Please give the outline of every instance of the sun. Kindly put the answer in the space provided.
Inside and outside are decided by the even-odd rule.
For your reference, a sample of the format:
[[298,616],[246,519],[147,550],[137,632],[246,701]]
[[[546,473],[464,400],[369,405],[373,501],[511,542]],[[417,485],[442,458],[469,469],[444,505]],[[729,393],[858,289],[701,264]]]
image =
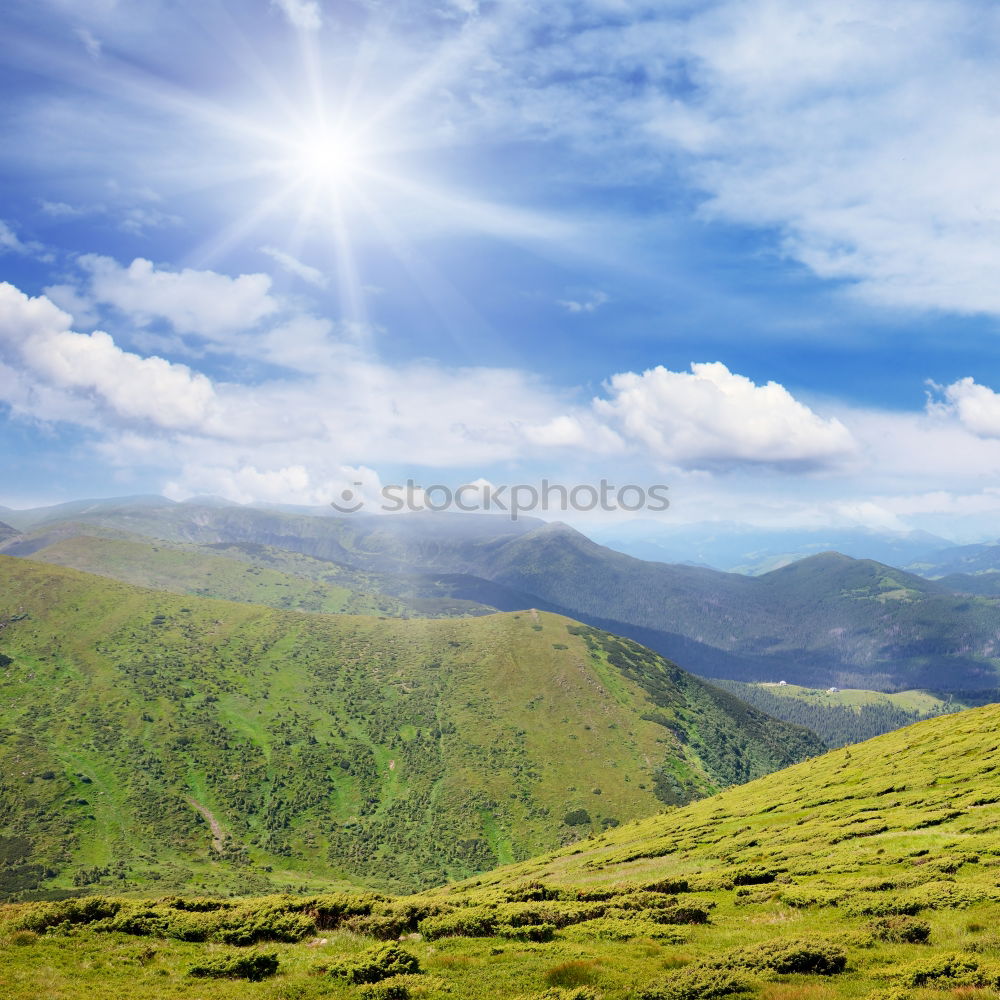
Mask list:
[[279,170],[288,182],[337,194],[359,183],[369,168],[370,152],[359,135],[350,131],[319,126],[301,135],[286,138],[282,144],[282,154],[279,159]]

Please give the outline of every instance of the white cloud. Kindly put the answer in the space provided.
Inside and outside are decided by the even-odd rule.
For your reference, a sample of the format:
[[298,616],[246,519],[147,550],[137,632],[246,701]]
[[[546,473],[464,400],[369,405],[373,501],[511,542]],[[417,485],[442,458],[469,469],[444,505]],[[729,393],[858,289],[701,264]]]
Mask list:
[[135,323],[144,325],[157,319],[167,320],[177,332],[218,338],[249,330],[279,310],[279,304],[270,294],[271,279],[265,274],[246,274],[233,278],[212,271],[188,269],[177,271],[156,268],[152,262],[137,257],[126,269],[110,258],[97,255],[85,255],[78,260],[88,277],[85,293],[93,303],[111,306],[124,313]]
[[4,221],[0,219],[0,253],[11,252],[21,254],[29,253],[29,248],[21,241],[11,227]]
[[574,314],[587,313],[592,313],[609,301],[609,296],[602,291],[596,290],[581,299],[569,300],[557,300],[557,304],[569,312]]
[[291,25],[302,30],[313,31],[318,30],[322,24],[322,19],[320,6],[317,0],[272,0],[272,4],[280,9]]
[[98,331],[86,336],[70,330],[71,317],[44,297],[30,298],[8,283],[0,283],[0,343],[5,343],[33,375],[49,390],[62,390],[88,397],[107,408],[118,419],[147,421],[160,428],[175,430],[198,427],[205,421],[214,403],[214,393],[210,382],[205,376],[157,357],[143,358],[119,349],[108,334]]
[[742,464],[817,466],[835,463],[856,452],[856,442],[840,420],[822,418],[792,396],[782,385],[772,382],[759,386],[744,376],[730,372],[723,363],[692,364],[690,373],[674,372],[660,366],[639,374],[630,372],[611,376],[608,386],[611,398],[594,400],[594,411],[612,423],[624,436],[645,446],[651,453],[672,464],[692,468],[709,468]]
[[90,57],[96,60],[100,58],[102,54],[102,44],[88,28],[81,27],[76,29],[75,33],[77,37]]
[[328,283],[328,277],[320,270],[304,263],[285,251],[270,246],[262,246],[259,251],[270,257],[285,270],[301,278],[308,283],[321,288],[326,287]]
[[982,40],[998,30],[998,9],[952,0],[732,0],[714,5],[692,20],[679,50],[691,73],[691,97],[653,115],[649,127],[689,154],[690,178],[710,196],[704,208],[707,216],[779,229],[784,250],[822,277],[849,282],[870,301],[897,306],[1000,314],[1000,190],[994,181],[1000,169],[1000,136],[995,128],[1000,69]]
[[41,210],[47,215],[54,218],[74,218],[89,214],[95,210],[93,209],[74,206],[65,202],[55,202],[42,199],[39,203]]
[[965,377],[945,387],[936,387],[944,397],[944,403],[930,403],[931,411],[937,408],[952,412],[964,426],[978,436],[986,438],[1000,438],[1000,394],[985,386],[976,383],[972,377]]

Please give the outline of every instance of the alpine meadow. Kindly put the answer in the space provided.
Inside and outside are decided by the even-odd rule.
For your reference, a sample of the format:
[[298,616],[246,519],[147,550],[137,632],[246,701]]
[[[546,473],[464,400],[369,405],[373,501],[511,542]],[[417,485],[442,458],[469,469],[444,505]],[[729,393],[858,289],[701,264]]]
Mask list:
[[0,49],[0,940],[0,998],[21,1000],[1000,1000],[1000,165],[1000,7],[982,0],[227,0],[8,0]]

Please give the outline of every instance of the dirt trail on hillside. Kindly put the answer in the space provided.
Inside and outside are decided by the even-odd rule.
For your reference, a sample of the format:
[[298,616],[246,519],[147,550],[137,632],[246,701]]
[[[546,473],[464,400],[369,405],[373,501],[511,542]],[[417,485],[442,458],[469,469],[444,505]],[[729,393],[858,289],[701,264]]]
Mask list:
[[209,825],[212,835],[212,846],[216,852],[221,853],[224,848],[226,835],[222,827],[212,813],[205,807],[189,796],[186,800],[206,821]]

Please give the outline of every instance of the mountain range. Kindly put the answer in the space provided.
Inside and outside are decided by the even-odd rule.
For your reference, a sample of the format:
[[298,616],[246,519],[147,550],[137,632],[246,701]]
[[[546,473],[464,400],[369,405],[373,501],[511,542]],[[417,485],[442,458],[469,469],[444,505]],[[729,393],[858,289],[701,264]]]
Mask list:
[[[264,590],[286,607],[375,610],[388,614],[449,614],[533,608],[560,613],[638,641],[703,676],[885,690],[926,688],[967,691],[997,688],[1000,608],[994,596],[959,593],[948,584],[866,559],[825,552],[755,577],[701,568],[639,560],[600,545],[565,525],[473,515],[334,516],[210,503],[176,503],[156,497],[83,503],[5,515],[22,533],[0,544],[6,553],[52,561],[128,580],[206,595],[259,600]],[[344,593],[302,593],[302,584],[267,576],[267,586],[253,586],[243,567],[212,570],[198,560],[208,554],[340,588]],[[155,538],[157,546],[184,547],[185,558],[141,552]],[[171,557],[184,570],[166,567]]]

